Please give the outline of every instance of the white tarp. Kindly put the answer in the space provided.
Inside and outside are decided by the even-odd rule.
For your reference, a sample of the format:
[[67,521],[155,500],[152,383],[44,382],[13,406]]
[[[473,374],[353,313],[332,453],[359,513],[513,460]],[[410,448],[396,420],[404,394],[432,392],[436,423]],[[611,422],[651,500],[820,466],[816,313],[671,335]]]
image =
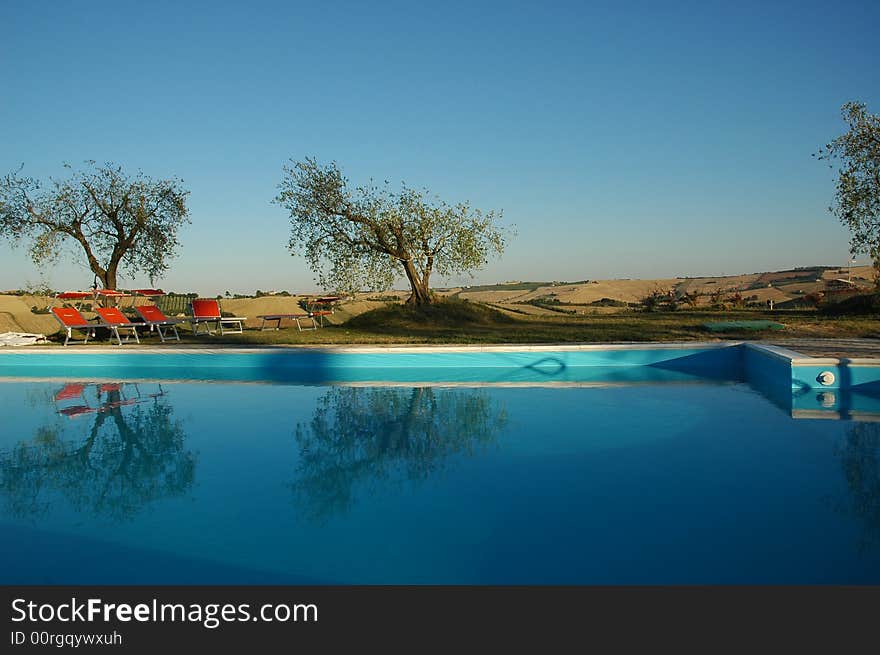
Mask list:
[[16,346],[31,345],[37,343],[43,343],[47,341],[45,336],[41,334],[21,333],[13,332],[7,332],[3,333],[0,333],[0,346]]

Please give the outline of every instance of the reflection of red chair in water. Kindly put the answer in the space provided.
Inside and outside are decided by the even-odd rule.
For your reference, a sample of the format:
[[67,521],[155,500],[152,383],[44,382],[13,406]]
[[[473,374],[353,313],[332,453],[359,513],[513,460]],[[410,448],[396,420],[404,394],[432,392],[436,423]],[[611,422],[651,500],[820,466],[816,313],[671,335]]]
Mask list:
[[[101,393],[108,394],[115,392],[118,394],[118,400],[108,401],[102,404],[99,411],[130,405],[140,402],[139,398],[126,398],[123,394],[124,383],[103,383],[98,385],[99,401]],[[137,390],[136,383],[134,388]]]
[[[148,401],[150,399],[165,395],[160,383],[156,393],[142,395],[137,383],[127,383],[116,382],[112,383],[68,383],[54,395],[57,412],[62,415],[72,418],[84,415],[103,412]],[[94,386],[98,406],[91,406],[86,402],[85,391],[89,386]],[[81,404],[58,407],[59,401],[81,400]],[[127,385],[134,387],[135,396],[126,397],[125,390]],[[110,400],[110,394],[114,394],[115,399]],[[102,399],[106,394],[106,399]]]
[[74,418],[80,416],[97,412],[97,409],[86,406],[72,406],[64,408],[58,410],[59,413],[70,418]]
[[72,400],[78,398],[82,398],[87,385],[80,383],[71,383],[65,385],[62,389],[55,393],[55,401],[66,400]]
[[[84,393],[87,385],[82,383],[71,383],[66,385],[55,394],[54,398],[58,413],[72,418],[78,416],[95,412],[96,410],[86,404]],[[83,404],[71,405],[64,407],[57,407],[58,401],[71,401],[73,400],[81,400]]]

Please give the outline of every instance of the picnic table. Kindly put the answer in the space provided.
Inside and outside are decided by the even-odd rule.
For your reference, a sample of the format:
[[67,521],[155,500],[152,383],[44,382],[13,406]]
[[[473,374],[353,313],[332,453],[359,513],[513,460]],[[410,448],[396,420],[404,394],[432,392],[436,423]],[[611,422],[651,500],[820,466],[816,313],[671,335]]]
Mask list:
[[323,327],[324,316],[332,315],[336,304],[341,300],[341,296],[321,296],[319,297],[307,299],[305,303],[311,317],[318,317],[321,326]]

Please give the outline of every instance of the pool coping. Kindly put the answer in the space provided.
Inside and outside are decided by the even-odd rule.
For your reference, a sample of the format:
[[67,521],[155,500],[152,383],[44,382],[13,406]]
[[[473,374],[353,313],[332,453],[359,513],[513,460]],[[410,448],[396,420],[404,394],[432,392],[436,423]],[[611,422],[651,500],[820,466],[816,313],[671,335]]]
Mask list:
[[358,344],[337,344],[267,345],[240,347],[221,347],[197,344],[166,346],[139,346],[127,344],[123,346],[96,346],[87,348],[30,346],[0,348],[0,359],[5,355],[71,355],[77,357],[112,354],[143,355],[179,354],[232,355],[261,354],[283,352],[320,352],[344,354],[388,354],[415,353],[424,354],[473,353],[614,351],[719,349],[740,346],[759,352],[768,357],[796,366],[880,366],[880,358],[815,357],[784,347],[762,342],[732,340],[718,341],[585,343],[491,344],[460,345],[456,344],[394,344],[390,345]]
[[657,350],[726,348],[741,345],[743,341],[715,341],[709,342],[692,341],[684,342],[557,343],[527,344],[396,344],[386,345],[364,344],[334,344],[268,345],[241,347],[221,347],[197,344],[169,346],[139,346],[127,344],[123,346],[90,346],[86,348],[32,346],[12,347],[0,349],[0,355],[29,353],[40,354],[74,354],[79,355],[121,353],[177,354],[186,353],[197,353],[248,354],[284,351],[297,352],[324,351],[328,352],[376,354],[387,353],[408,353],[501,352],[555,352],[603,350]]
[[880,358],[857,358],[835,357],[815,357],[803,354],[791,349],[770,344],[750,342],[739,342],[746,347],[761,351],[765,355],[781,360],[790,362],[793,366],[816,365],[839,366],[843,365],[856,366],[880,366]]
[[268,345],[240,347],[219,347],[210,345],[192,344],[169,346],[140,346],[127,344],[123,346],[91,346],[86,348],[30,346],[0,348],[0,355],[45,354],[84,356],[95,354],[125,353],[130,354],[254,354],[272,352],[321,352],[375,354],[390,353],[425,353],[510,352],[575,352],[579,351],[709,349],[742,346],[758,351],[768,356],[794,365],[863,366],[880,366],[880,358],[815,357],[784,347],[762,342],[732,340],[720,341],[582,343],[502,344],[427,344],[398,344],[386,345],[364,344],[334,344]]

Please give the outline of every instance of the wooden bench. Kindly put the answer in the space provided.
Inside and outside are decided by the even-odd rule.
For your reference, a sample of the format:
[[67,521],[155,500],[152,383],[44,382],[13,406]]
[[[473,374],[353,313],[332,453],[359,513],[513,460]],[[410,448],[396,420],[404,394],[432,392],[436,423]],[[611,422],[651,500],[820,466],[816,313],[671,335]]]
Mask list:
[[[293,320],[296,324],[299,331],[308,330],[314,330],[319,327],[312,314],[273,314],[256,316],[262,320],[260,331],[270,329],[279,330],[281,326],[281,321],[285,319]],[[312,323],[312,327],[303,328],[300,322],[303,319],[309,319]],[[275,327],[266,327],[267,322],[271,322],[275,321]]]

